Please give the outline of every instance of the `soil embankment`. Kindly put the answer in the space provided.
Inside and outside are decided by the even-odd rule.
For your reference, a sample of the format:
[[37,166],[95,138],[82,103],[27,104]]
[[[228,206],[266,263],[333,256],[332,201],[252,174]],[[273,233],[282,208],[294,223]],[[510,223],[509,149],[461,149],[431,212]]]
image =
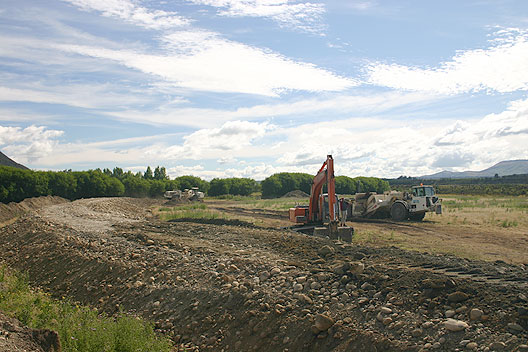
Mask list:
[[158,330],[171,334],[182,347],[214,351],[286,350],[293,351],[415,351],[433,349],[442,351],[500,349],[511,351],[524,348],[528,337],[527,267],[523,265],[511,265],[501,262],[475,262],[454,257],[424,254],[392,248],[376,248],[336,243],[286,231],[234,225],[161,222],[151,215],[149,207],[153,202],[123,198],[102,198],[52,205],[22,216],[15,222],[4,227],[0,239],[1,259],[16,268],[28,271],[33,282],[58,296],[64,295],[112,314],[120,309],[133,312],[155,322]]

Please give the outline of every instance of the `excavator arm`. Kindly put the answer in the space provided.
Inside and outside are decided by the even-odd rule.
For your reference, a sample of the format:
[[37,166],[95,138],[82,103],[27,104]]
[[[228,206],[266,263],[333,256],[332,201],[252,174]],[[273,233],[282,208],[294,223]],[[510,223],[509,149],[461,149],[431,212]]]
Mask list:
[[309,222],[323,222],[323,217],[322,201],[321,203],[320,198],[324,184],[327,184],[328,190],[328,198],[330,221],[336,221],[335,206],[336,201],[335,192],[335,181],[333,159],[331,155],[328,155],[326,160],[314,178],[312,182],[308,215]]

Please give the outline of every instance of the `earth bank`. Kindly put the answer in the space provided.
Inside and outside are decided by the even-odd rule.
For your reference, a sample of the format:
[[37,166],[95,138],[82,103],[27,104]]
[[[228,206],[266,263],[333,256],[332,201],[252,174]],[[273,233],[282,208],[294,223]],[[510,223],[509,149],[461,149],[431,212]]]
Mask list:
[[33,282],[58,296],[64,295],[112,314],[122,310],[133,312],[155,322],[158,330],[172,335],[179,346],[198,350],[342,351],[497,350],[524,350],[528,337],[528,301],[526,295],[526,266],[501,263],[474,262],[453,257],[424,254],[391,248],[377,248],[335,243],[325,239],[309,237],[287,231],[241,226],[185,222],[171,223],[158,221],[149,211],[153,201],[122,198],[100,198],[54,204],[26,214],[3,228],[0,243],[1,259],[19,270],[27,270]]

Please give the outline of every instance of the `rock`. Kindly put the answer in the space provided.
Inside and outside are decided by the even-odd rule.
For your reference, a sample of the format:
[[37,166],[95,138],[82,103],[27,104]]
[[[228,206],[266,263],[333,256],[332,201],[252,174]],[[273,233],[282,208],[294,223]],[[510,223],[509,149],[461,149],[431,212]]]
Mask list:
[[483,311],[479,309],[475,308],[474,308],[472,309],[471,309],[469,314],[470,318],[470,320],[477,320],[481,318],[483,314]]
[[444,322],[444,324],[445,328],[450,331],[457,332],[457,331],[461,331],[469,327],[469,326],[466,322],[449,318]]
[[338,264],[333,266],[332,268],[332,272],[340,276],[345,274],[350,268],[350,263],[338,263]]
[[304,302],[309,304],[313,304],[313,300],[308,296],[304,294],[298,294],[298,299],[299,299]]
[[315,281],[310,284],[310,288],[314,290],[319,290],[322,286],[321,284]]
[[506,348],[506,344],[503,342],[494,342],[490,344],[489,348],[493,351],[501,351],[505,349]]
[[263,272],[259,275],[259,280],[260,282],[264,282],[265,281],[271,277],[271,274],[269,272],[265,271]]
[[297,277],[295,280],[299,283],[301,283],[301,284],[306,282],[307,278],[306,276],[299,276],[301,277]]
[[303,290],[303,285],[299,283],[295,283],[293,287],[294,292],[299,292]]
[[322,332],[327,330],[335,324],[334,320],[330,317],[324,314],[318,314],[315,318],[314,325],[318,330]]
[[355,275],[359,275],[363,273],[365,268],[365,267],[364,263],[360,262],[351,262],[350,265],[349,272]]
[[520,345],[519,345],[516,350],[518,352],[528,352],[528,345],[524,344]]
[[520,325],[516,323],[508,323],[508,325],[507,326],[509,330],[516,333],[516,332],[520,332],[524,331],[524,328]]
[[328,245],[325,245],[318,250],[318,254],[323,257],[325,257],[329,255],[334,253],[335,251],[336,250],[332,247]]
[[272,268],[270,274],[273,276],[277,275],[281,273],[281,269],[277,267],[273,267],[275,268]]
[[383,325],[388,325],[392,323],[393,321],[394,320],[390,317],[385,317],[387,318],[383,318],[382,321]]
[[383,307],[380,308],[380,312],[384,314],[390,314],[392,313],[392,309],[383,306]]
[[446,284],[445,285],[445,280],[439,279],[424,279],[422,283],[422,287],[426,288],[439,289],[445,288]]
[[459,291],[457,291],[450,294],[449,294],[447,298],[449,302],[453,302],[455,303],[464,301],[468,299],[469,297],[466,293]]
[[477,350],[478,346],[476,342],[470,342],[466,345],[466,349],[471,350]]
[[419,328],[417,328],[411,331],[411,335],[414,337],[419,337],[423,334],[423,330]]
[[454,310],[447,310],[445,313],[445,317],[447,318],[451,318],[456,314]]
[[425,322],[422,325],[422,327],[426,329],[431,328],[434,324],[433,322],[429,321]]
[[366,282],[361,285],[361,289],[366,290],[370,290],[376,288],[373,285],[367,282]]

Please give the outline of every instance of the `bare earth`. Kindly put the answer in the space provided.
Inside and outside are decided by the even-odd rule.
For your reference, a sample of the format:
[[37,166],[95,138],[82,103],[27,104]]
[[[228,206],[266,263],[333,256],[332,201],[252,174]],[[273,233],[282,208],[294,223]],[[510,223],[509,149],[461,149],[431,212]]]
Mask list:
[[[485,350],[523,351],[528,349],[528,269],[526,258],[526,242],[521,248],[514,236],[492,242],[494,252],[505,250],[519,253],[509,264],[504,261],[474,261],[450,255],[429,254],[395,248],[352,244],[341,244],[280,229],[285,213],[269,211],[263,215],[254,210],[249,216],[266,218],[265,228],[219,221],[214,224],[187,222],[162,222],[152,215],[153,201],[122,198],[102,198],[81,200],[46,206],[0,228],[0,259],[15,268],[28,271],[34,283],[58,296],[65,295],[77,301],[95,306],[111,314],[121,309],[135,313],[155,322],[157,330],[170,334],[179,347],[204,351],[407,351],[434,350],[446,351]],[[443,230],[433,222],[389,226],[408,226],[407,235],[437,241],[473,240],[461,236],[481,236],[462,227]],[[391,232],[387,224],[358,223],[353,226],[365,235],[371,228]],[[468,325],[455,332],[447,316]],[[493,237],[491,233],[472,241],[481,242]]]

